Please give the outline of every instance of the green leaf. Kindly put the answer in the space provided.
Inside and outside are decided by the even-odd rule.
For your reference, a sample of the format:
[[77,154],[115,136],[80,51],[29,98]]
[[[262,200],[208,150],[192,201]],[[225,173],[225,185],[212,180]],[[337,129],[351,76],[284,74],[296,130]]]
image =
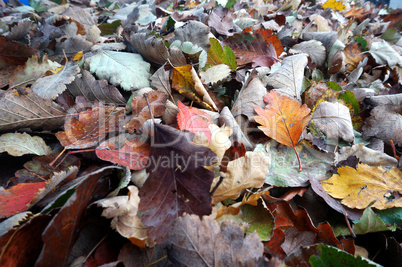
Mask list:
[[375,211],[376,213],[381,219],[384,223],[391,225],[397,225],[398,227],[402,227],[402,208],[398,207],[399,208],[391,208],[383,210],[377,210]]
[[116,31],[116,30],[121,24],[121,20],[117,20],[110,23],[105,23],[98,26],[98,27],[101,31],[101,36],[109,35],[113,35]]
[[358,102],[355,97],[353,92],[349,91],[347,91],[339,95],[338,99],[342,99],[346,102],[344,103],[351,103],[354,111],[354,115],[357,115],[360,111],[359,103]]
[[375,212],[369,207],[364,210],[362,217],[357,221],[354,221],[355,223],[352,228],[356,235],[359,235],[374,232],[388,231],[387,230],[395,231],[396,227],[395,225],[391,226],[387,226]]
[[352,255],[336,248],[322,244],[317,245],[317,250],[320,252],[319,255],[314,255],[310,256],[309,262],[312,267],[337,266],[357,266],[361,267],[366,266],[382,266],[360,256],[355,257]]
[[243,221],[248,223],[249,225],[248,229],[245,231],[247,234],[252,233],[256,231],[262,241],[267,241],[272,237],[275,226],[274,222],[274,218],[270,211],[264,206],[260,199],[257,206],[249,205],[251,204],[246,204],[241,206],[242,218]]
[[237,66],[236,58],[231,48],[227,46],[222,47],[218,40],[210,37],[209,41],[210,47],[207,53],[207,62],[203,70],[205,71],[206,70],[211,67],[216,65],[225,64],[229,66],[232,71],[236,70]]
[[330,89],[334,90],[335,91],[342,91],[341,85],[340,87],[338,84],[338,83],[331,81],[330,81],[326,82],[326,83]]
[[266,183],[280,187],[295,187],[308,185],[310,177],[313,177],[318,180],[327,179],[326,174],[333,164],[333,156],[329,153],[322,153],[311,147],[304,141],[300,142],[296,147],[303,165],[303,171],[299,173],[299,168],[298,161],[294,152],[293,148],[286,146],[279,147],[276,141],[271,140],[267,145],[265,150],[264,146],[260,144],[256,146],[254,152],[262,151],[268,155],[271,160],[271,164],[269,167],[269,172],[266,177]]
[[388,28],[381,36],[381,38],[389,42],[389,43],[393,44],[397,43],[400,38],[402,37],[399,33],[395,28]]
[[150,79],[150,64],[146,62],[142,59],[141,55],[132,53],[110,51],[100,50],[96,55],[90,58],[90,71],[96,74],[101,79],[105,79],[115,86],[121,86],[126,91],[135,90],[150,86],[149,77]]
[[356,37],[355,38],[356,42],[361,45],[361,49],[364,51],[365,51],[369,50],[367,48],[367,42],[362,36],[358,36]]
[[231,8],[236,4],[237,0],[228,0],[225,6],[226,8],[230,9]]

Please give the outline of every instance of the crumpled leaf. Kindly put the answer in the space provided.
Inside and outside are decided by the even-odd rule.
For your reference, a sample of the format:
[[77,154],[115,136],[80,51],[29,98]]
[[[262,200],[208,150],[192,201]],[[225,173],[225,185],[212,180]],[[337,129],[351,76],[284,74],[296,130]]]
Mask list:
[[38,56],[35,55],[30,58],[27,61],[24,66],[18,66],[9,77],[10,87],[17,86],[23,86],[31,84],[35,82],[39,78],[45,74],[49,70],[54,70],[57,68],[61,67],[61,65],[48,59],[47,56],[44,56],[41,63],[38,62]]
[[126,101],[117,88],[108,84],[106,80],[96,80],[94,76],[89,72],[85,70],[82,70],[81,74],[78,74],[73,82],[67,86],[68,91],[74,96],[78,96],[81,95],[85,96],[88,100],[92,102],[96,101],[107,104],[116,104],[125,105]]
[[121,234],[123,236],[129,239],[136,239],[143,243],[143,248],[145,245],[145,241],[147,238],[146,234],[147,230],[142,224],[140,219],[137,214],[140,199],[138,195],[138,188],[134,186],[128,186],[129,194],[126,196],[118,196],[110,198],[100,200],[96,202],[98,206],[104,208],[102,215],[107,218],[113,218],[111,222],[111,227]]
[[178,126],[180,130],[186,130],[195,134],[201,132],[207,137],[208,141],[211,141],[211,131],[209,126],[212,122],[210,116],[205,112],[196,108],[192,107],[188,107],[183,104],[179,99],[178,104],[179,112],[177,115],[177,120]]
[[346,69],[349,71],[356,69],[360,62],[363,61],[364,57],[366,56],[363,52],[360,45],[355,41],[353,41],[348,44],[343,51],[345,56],[345,61],[344,59]]
[[222,223],[220,227],[214,219],[205,218],[201,221],[196,215],[187,215],[179,218],[173,225],[167,240],[167,252],[169,260],[175,265],[194,266],[233,266],[237,265],[242,266],[257,266],[262,259],[263,251],[263,246],[257,234],[253,233],[245,235],[237,223],[230,220]]
[[298,54],[296,55],[290,56],[283,59],[281,67],[276,71],[268,76],[267,80],[267,84],[273,86],[276,90],[282,94],[301,100],[300,93],[301,95],[302,86],[304,75],[304,69],[308,62],[306,54]]
[[210,37],[209,41],[210,47],[207,53],[207,61],[205,66],[203,70],[207,70],[208,68],[222,64],[227,64],[225,65],[229,66],[232,71],[236,70],[237,67],[236,58],[231,48],[227,46],[222,47],[218,40]]
[[371,166],[396,167],[398,163],[397,159],[386,154],[380,151],[374,150],[367,147],[362,143],[351,146],[353,147],[343,147],[335,156],[335,163],[339,163],[341,161],[346,160],[350,156],[356,156],[360,162]]
[[378,64],[387,64],[392,68],[396,66],[397,65],[402,66],[402,56],[391,47],[386,41],[381,39],[381,41],[376,42],[372,42],[370,50],[368,52],[371,54]]
[[267,91],[265,87],[257,75],[257,72],[253,71],[250,76],[243,86],[238,96],[236,101],[233,106],[231,111],[234,118],[238,117],[240,115],[246,115],[249,121],[254,122],[255,118],[254,117],[255,113],[254,109],[257,107],[264,107],[264,103],[263,98],[266,95]]
[[247,138],[234,118],[233,114],[231,112],[227,106],[225,106],[220,113],[219,122],[222,126],[224,124],[232,128],[233,133],[230,137],[231,142],[232,141],[237,141],[244,144],[245,147],[250,150],[254,147],[253,146]]
[[13,156],[20,156],[28,154],[42,155],[46,155],[51,153],[51,147],[47,146],[43,139],[37,136],[31,136],[26,133],[7,133],[0,136],[0,153],[5,152],[5,150],[9,154]]
[[131,53],[110,51],[100,50],[96,55],[90,58],[90,71],[96,74],[99,78],[108,80],[112,84],[116,86],[120,86],[127,91],[140,89],[145,87],[149,87],[150,69],[150,64],[144,61],[140,55]]
[[165,239],[168,233],[170,227],[174,220],[185,212],[190,214],[207,215],[211,214],[211,197],[209,193],[214,175],[213,172],[203,167],[212,165],[216,160],[216,156],[210,149],[190,143],[193,134],[183,132],[169,126],[157,124],[153,126],[155,130],[153,144],[151,145],[150,160],[151,162],[147,170],[150,174],[140,191],[139,195],[141,199],[139,206],[139,212],[142,222],[145,227],[149,227],[148,234],[149,237],[155,237],[157,242]]
[[186,66],[175,67],[173,68],[172,81],[172,88],[176,89],[179,93],[185,96],[190,99],[195,101],[201,104],[210,110],[217,111],[218,109],[206,90],[202,84],[199,78],[192,65],[184,65]]
[[50,129],[48,130],[56,129],[63,124],[66,111],[57,104],[51,100],[41,98],[28,89],[26,91],[22,90],[13,90],[4,92],[0,92],[0,131],[9,131],[26,127],[33,129]]
[[319,128],[321,132],[325,134],[327,138],[333,140],[337,140],[340,138],[348,142],[353,142],[354,140],[353,126],[349,109],[345,106],[338,102],[334,103],[329,102],[325,101],[320,103],[315,109],[314,113],[311,119],[315,126]]
[[389,171],[385,171],[382,167],[373,167],[363,164],[359,164],[357,169],[347,166],[338,168],[338,174],[333,175],[330,179],[321,182],[324,189],[328,194],[335,198],[342,199],[341,203],[351,208],[364,209],[374,202],[371,207],[379,209],[385,209],[393,207],[402,207],[402,198],[399,197],[402,192],[402,172],[395,167]]
[[132,170],[139,170],[143,169],[147,165],[150,148],[147,143],[141,143],[136,140],[126,141],[120,149],[117,148],[116,145],[108,142],[104,142],[99,145],[95,150],[96,154],[100,159],[105,160],[125,166],[129,167]]
[[[131,104],[132,112],[134,116],[124,127],[131,135],[135,132],[140,132],[140,129],[146,120],[151,119],[151,114],[146,100],[144,95],[140,95],[142,96],[137,96],[131,100]],[[146,94],[148,99],[149,105],[152,110],[152,115],[155,117],[159,117],[163,115],[165,111],[166,107],[166,103],[168,96],[167,94],[161,91],[156,91],[152,90]]]
[[78,66],[75,62],[68,62],[60,71],[55,74],[41,78],[35,81],[31,87],[32,91],[39,96],[45,99],[54,99],[66,89],[66,84],[70,84],[75,78],[75,75],[80,72],[80,68]]
[[242,201],[229,206],[224,206],[224,205],[220,207],[217,213],[216,218],[217,219],[224,215],[237,215],[240,211],[241,206],[246,204],[254,206],[257,206],[259,200],[264,192],[262,191],[250,195],[246,194],[243,197]]
[[388,144],[391,139],[396,145],[402,146],[402,107],[399,105],[381,105],[374,108],[371,112],[371,116],[367,119],[365,121],[363,128],[363,133],[365,137],[370,137],[374,136],[382,140]]
[[[212,197],[212,203],[215,204],[228,198],[235,199],[246,189],[251,187],[258,188],[264,184],[265,176],[269,173],[268,168],[270,164],[270,159],[262,152],[253,152],[247,151],[245,156],[229,162],[227,166],[227,170],[224,174],[223,182],[218,187],[215,191]],[[219,176],[213,180],[212,189],[216,185],[220,178]]]
[[294,45],[289,51],[289,53],[294,54],[305,53],[309,55],[313,62],[320,66],[323,65],[326,59],[326,50],[322,43],[320,41],[314,40],[310,40]]
[[71,116],[65,121],[64,130],[56,133],[56,136],[63,146],[67,149],[80,149],[89,148],[97,145],[101,141],[103,140],[108,132],[113,132],[117,130],[124,115],[124,110],[111,106],[107,107],[101,106],[96,106],[90,111],[85,111],[79,114],[78,118]]
[[0,39],[0,64],[3,65],[7,64],[10,65],[21,65],[25,63],[28,59],[29,58],[35,55],[38,55],[38,51],[35,49],[24,44],[19,43],[19,42],[7,40],[6,38],[1,36]]
[[345,7],[342,2],[343,1],[329,0],[325,2],[322,7],[324,8],[324,10],[328,8],[335,9],[333,10],[340,11],[345,10]]
[[290,147],[282,146],[280,147],[278,143],[274,141],[270,141],[267,145],[265,150],[264,146],[260,144],[256,146],[255,151],[261,151],[267,154],[271,161],[269,172],[266,176],[266,183],[280,187],[296,187],[309,185],[307,184],[311,176],[318,180],[322,180],[328,177],[326,174],[332,167],[333,163],[333,155],[317,151],[308,145],[305,141],[301,141],[296,147],[299,152],[300,157],[303,162],[303,171],[299,172],[298,158]]

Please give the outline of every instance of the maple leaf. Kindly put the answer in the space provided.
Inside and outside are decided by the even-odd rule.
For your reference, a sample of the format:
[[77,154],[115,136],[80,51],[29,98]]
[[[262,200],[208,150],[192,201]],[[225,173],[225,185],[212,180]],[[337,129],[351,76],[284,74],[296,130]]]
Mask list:
[[177,117],[178,126],[180,130],[186,130],[195,134],[202,132],[207,137],[210,142],[211,140],[211,131],[209,126],[212,122],[210,116],[205,112],[196,108],[190,107],[186,107],[179,99],[178,102],[179,114],[178,112]]
[[343,1],[330,0],[326,1],[323,5],[324,10],[326,10],[327,8],[331,8],[335,10],[340,11],[345,10],[345,7],[342,2]]
[[64,127],[65,131],[56,133],[56,136],[62,145],[67,149],[80,149],[89,148],[97,145],[100,141],[104,139],[107,133],[117,130],[123,116],[124,109],[118,109],[112,106],[108,107],[100,106],[96,106],[90,111],[84,111],[79,114],[79,118],[73,117],[66,120]]
[[149,152],[150,150],[149,145],[145,143],[141,143],[136,140],[126,141],[121,149],[116,149],[116,145],[108,142],[104,142],[95,149],[96,155],[101,159],[105,160],[125,166],[126,166],[133,170],[138,170],[143,169],[146,165],[148,161]]
[[155,237],[157,241],[164,240],[173,221],[185,212],[190,214],[207,215],[211,213],[211,197],[209,193],[214,176],[213,172],[203,167],[212,165],[216,160],[216,154],[209,149],[205,147],[195,145],[190,142],[193,137],[193,133],[185,133],[169,126],[155,124],[154,142],[151,146],[150,159],[151,163],[147,170],[150,174],[139,193],[141,200],[139,206],[139,212],[143,225],[150,228],[148,231],[148,237]]
[[301,134],[307,125],[311,117],[309,114],[311,110],[304,104],[302,105],[297,101],[286,96],[281,96],[277,91],[271,91],[264,97],[264,101],[268,103],[265,110],[258,106],[254,110],[261,116],[254,116],[254,120],[263,126],[258,126],[265,134],[280,143],[293,148],[297,156],[299,163],[299,172],[302,169],[300,160],[296,147]]
[[347,166],[338,168],[338,174],[333,175],[330,179],[321,182],[324,189],[328,194],[335,198],[342,199],[341,203],[351,208],[365,209],[367,207],[372,203],[372,207],[379,209],[385,209],[393,207],[402,207],[402,198],[400,198],[402,191],[402,172],[395,167],[389,171],[385,171],[382,167],[372,167],[365,164],[359,164],[357,169]]
[[[132,112],[135,116],[123,127],[131,134],[135,132],[139,132],[142,125],[149,119],[151,119],[151,115],[145,96],[141,95],[136,97],[131,100],[131,104]],[[150,107],[152,111],[152,115],[155,117],[159,117],[163,115],[166,108],[167,94],[161,91],[152,90],[152,91],[146,94],[149,102]]]

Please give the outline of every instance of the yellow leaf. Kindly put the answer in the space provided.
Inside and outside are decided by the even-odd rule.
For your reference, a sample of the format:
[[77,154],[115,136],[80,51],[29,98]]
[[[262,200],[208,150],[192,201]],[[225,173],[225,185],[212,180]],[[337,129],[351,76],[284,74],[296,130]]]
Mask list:
[[331,8],[335,10],[340,11],[345,10],[345,7],[340,0],[339,2],[335,0],[329,0],[323,4],[323,7],[325,11],[327,8]]
[[402,172],[395,167],[388,172],[381,167],[372,167],[365,164],[359,164],[357,169],[347,166],[339,168],[337,175],[333,175],[330,179],[321,182],[324,189],[328,194],[335,198],[342,199],[342,204],[352,208],[364,209],[374,202],[373,207],[379,209],[385,209],[393,207],[402,207],[402,198],[398,198],[402,193]]
[[81,59],[83,55],[83,51],[80,51],[76,53],[73,57],[73,61],[77,61],[76,62],[81,60]]
[[264,191],[263,191],[252,194],[253,195],[249,196],[245,194],[242,201],[229,206],[221,206],[218,211],[216,216],[216,220],[217,219],[226,214],[233,215],[237,215],[240,211],[241,206],[245,204],[254,205],[252,206],[257,206],[259,200]]

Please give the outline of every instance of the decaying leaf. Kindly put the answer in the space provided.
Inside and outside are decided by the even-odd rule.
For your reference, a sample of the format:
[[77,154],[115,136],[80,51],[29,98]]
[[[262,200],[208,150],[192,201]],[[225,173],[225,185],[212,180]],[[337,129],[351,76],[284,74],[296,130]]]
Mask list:
[[3,92],[0,93],[0,131],[9,131],[26,127],[33,129],[56,129],[64,123],[64,118],[67,112],[60,106],[51,100],[41,98],[35,94],[30,90],[15,90]]
[[34,93],[41,97],[45,99],[54,99],[66,89],[66,84],[70,84],[75,78],[75,76],[80,70],[78,66],[75,62],[68,62],[60,71],[55,74],[38,79],[33,84],[31,88]]
[[385,171],[382,167],[373,167],[363,164],[359,164],[357,169],[347,166],[338,168],[338,174],[333,175],[330,179],[321,182],[324,189],[328,194],[335,198],[342,199],[342,204],[352,208],[364,209],[372,203],[372,207],[379,209],[385,209],[393,207],[402,207],[402,198],[399,197],[402,192],[402,187],[401,183],[402,179],[402,172],[395,167],[389,171]]
[[51,147],[47,146],[43,139],[37,136],[31,136],[26,133],[8,133],[0,136],[0,153],[5,152],[5,150],[9,154],[13,156],[21,156],[27,154],[46,155],[51,153]]
[[203,167],[212,165],[216,160],[216,156],[210,149],[192,144],[191,141],[193,134],[185,133],[168,126],[155,124],[155,128],[154,138],[149,158],[151,162],[147,170],[150,174],[140,191],[139,195],[141,199],[139,206],[139,212],[143,225],[149,228],[148,233],[148,237],[155,237],[157,242],[165,239],[173,221],[185,212],[190,214],[207,215],[211,213],[211,197],[209,193],[214,175],[213,172]]
[[179,99],[178,104],[179,112],[177,115],[177,122],[180,130],[186,130],[195,134],[201,132],[207,137],[208,141],[211,141],[211,131],[209,126],[212,122],[210,116],[205,112],[196,108],[190,107],[186,107]]
[[305,53],[309,55],[309,56],[312,60],[314,62],[318,65],[323,65],[325,61],[326,57],[326,50],[322,43],[316,40],[309,40],[311,41],[306,41],[296,45],[292,47],[289,51],[289,53],[294,54]]
[[96,74],[99,78],[108,80],[112,84],[116,86],[121,86],[125,91],[133,90],[137,90],[145,87],[149,87],[150,68],[150,64],[144,61],[140,55],[131,53],[100,50],[96,55],[90,58],[90,71]]
[[176,89],[180,94],[182,94],[188,98],[197,102],[201,104],[210,110],[217,111],[218,109],[206,90],[202,84],[199,78],[192,65],[186,65],[179,67],[174,67],[172,77],[172,88]]
[[169,53],[167,48],[162,38],[156,38],[155,36],[149,35],[145,33],[135,33],[130,36],[130,44],[145,58],[157,64],[162,65],[166,62],[169,57]]
[[[300,136],[309,122],[311,116],[309,115],[310,109],[305,104],[301,105],[298,101],[285,96],[281,96],[277,91],[272,91],[265,96],[264,97],[264,101],[268,104],[264,110],[260,107],[256,107],[255,110],[259,116],[254,117],[257,123],[261,124],[263,126],[258,126],[266,135],[274,139],[280,143],[293,148],[298,158],[299,158],[297,150],[295,148],[299,140]],[[299,159],[299,171],[301,171],[301,163]]]
[[[264,183],[265,177],[268,173],[268,168],[270,164],[270,159],[262,152],[246,152],[245,156],[229,162],[227,166],[227,170],[224,174],[223,182],[217,188],[212,196],[212,203],[217,203],[228,198],[235,199],[247,188],[260,188]],[[216,185],[220,177],[216,177],[212,185],[212,189]]]
[[237,265],[242,266],[257,266],[262,259],[263,250],[263,246],[256,232],[245,236],[239,225],[233,221],[230,220],[222,223],[220,227],[216,221],[205,217],[202,221],[196,215],[186,215],[178,219],[173,225],[167,240],[167,245],[168,257],[172,263],[177,265],[198,266],[233,266]]
[[[147,238],[146,232],[147,230],[142,224],[140,219],[137,215],[138,207],[140,200],[138,193],[138,188],[134,186],[128,186],[129,195],[125,196],[118,196],[110,198],[100,200],[96,202],[98,206],[104,208],[102,215],[107,218],[112,218],[111,224],[112,228],[119,232],[123,236],[129,239],[136,239],[145,246],[145,241]],[[139,244],[137,241],[135,244]]]
[[[135,132],[141,132],[140,129],[147,119],[151,119],[151,115],[145,96],[141,95],[136,97],[131,100],[131,106],[132,112],[134,116],[124,127],[128,132],[132,134]],[[152,111],[152,115],[155,117],[159,117],[163,115],[165,111],[166,107],[166,103],[168,96],[167,94],[161,91],[156,91],[152,90],[145,95],[148,99],[149,105]]]
[[348,142],[353,142],[354,140],[353,126],[349,109],[345,106],[337,102],[333,103],[325,101],[320,103],[316,108],[313,115],[312,120],[315,126],[319,128],[326,136],[329,139],[333,140],[337,140],[340,138]]
[[275,88],[279,92],[286,95],[299,100],[301,99],[300,95],[301,93],[302,85],[304,74],[304,69],[308,62],[306,54],[298,54],[291,56],[287,57],[283,60],[280,68],[276,71],[268,76],[267,83]]
[[8,40],[4,37],[0,37],[0,64],[1,66],[6,64],[13,65],[21,65],[25,63],[28,59],[29,58],[35,55],[38,55],[38,51],[35,49],[24,44],[15,41],[9,40]]

